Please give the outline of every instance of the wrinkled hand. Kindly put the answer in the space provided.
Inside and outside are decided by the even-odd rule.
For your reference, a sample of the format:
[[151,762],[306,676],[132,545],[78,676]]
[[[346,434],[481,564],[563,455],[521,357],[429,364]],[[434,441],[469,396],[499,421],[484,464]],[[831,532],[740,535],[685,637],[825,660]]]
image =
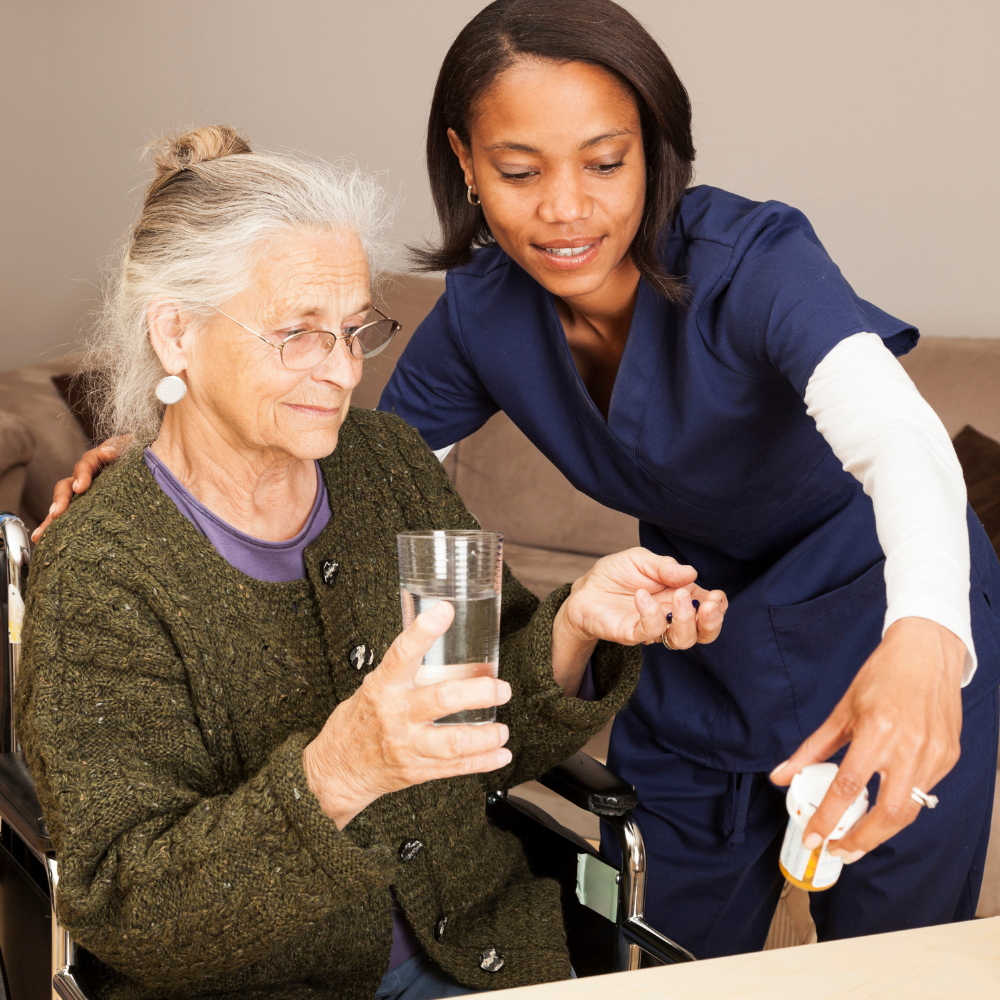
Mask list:
[[125,435],[106,440],[95,448],[85,452],[74,467],[73,475],[57,482],[48,515],[32,534],[32,541],[36,543],[52,521],[67,510],[74,494],[78,495],[87,491],[102,468],[116,460],[134,439],[134,435]]
[[443,601],[417,617],[396,639],[377,668],[366,676],[356,693],[335,708],[320,734],[304,749],[303,762],[309,785],[325,813],[341,828],[379,796],[432,780],[498,769],[511,762],[511,752],[503,747],[509,736],[504,724],[434,726],[432,721],[459,711],[505,704],[512,694],[508,682],[488,677],[445,681],[415,690],[414,680],[424,655],[451,624],[455,613],[452,605]]
[[818,846],[876,772],[881,776],[876,804],[830,852],[852,863],[916,820],[921,808],[910,796],[914,785],[927,793],[952,769],[959,758],[962,711],[960,683],[966,654],[965,644],[949,630],[926,619],[912,617],[899,620],[890,627],[826,722],[802,744],[792,757],[773,771],[770,778],[778,785],[787,785],[804,766],[825,760],[847,743],[851,744],[834,781],[802,835],[807,850]]
[[[707,591],[695,584],[697,573],[693,567],[682,565],[670,557],[657,555],[645,548],[636,547],[599,559],[590,571],[576,581],[560,612],[565,614],[566,624],[582,637],[607,640],[627,645],[655,643],[668,630],[667,613],[672,614],[668,637],[672,646],[678,649],[688,648],[697,643],[711,643],[719,634],[729,602],[722,590]],[[692,600],[700,601],[696,610]]]

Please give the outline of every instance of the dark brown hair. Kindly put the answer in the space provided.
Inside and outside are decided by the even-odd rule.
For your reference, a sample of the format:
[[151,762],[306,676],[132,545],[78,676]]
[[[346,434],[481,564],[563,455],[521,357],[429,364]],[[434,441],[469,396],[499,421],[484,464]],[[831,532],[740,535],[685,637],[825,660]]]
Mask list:
[[496,244],[481,209],[468,203],[462,169],[448,142],[447,129],[453,129],[465,145],[470,145],[470,124],[475,102],[502,72],[520,57],[539,57],[564,62],[578,61],[600,66],[625,82],[634,94],[640,117],[647,175],[645,203],[640,225],[631,247],[632,260],[648,283],[670,301],[683,299],[682,281],[664,270],[657,253],[664,231],[675,215],[690,178],[695,154],[691,134],[691,110],[688,95],[660,46],[632,15],[612,0],[495,0],[467,24],[446,54],[433,95],[427,137],[427,163],[431,188],[442,231],[441,245],[411,248],[412,259],[419,270],[445,270],[469,264],[474,248]]

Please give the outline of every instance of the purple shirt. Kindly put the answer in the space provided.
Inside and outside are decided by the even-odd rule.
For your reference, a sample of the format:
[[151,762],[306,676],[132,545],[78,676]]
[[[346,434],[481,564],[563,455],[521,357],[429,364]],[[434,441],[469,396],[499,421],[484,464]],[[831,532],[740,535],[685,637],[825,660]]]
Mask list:
[[318,488],[314,505],[302,530],[292,538],[284,541],[270,541],[259,539],[236,529],[202,504],[186,489],[157,455],[147,448],[144,454],[145,461],[159,487],[175,504],[179,510],[212,544],[220,556],[245,575],[267,582],[288,582],[306,578],[304,550],[319,536],[332,517],[325,484],[317,463]]
[[[302,530],[290,540],[275,542],[258,539],[236,529],[202,504],[184,487],[157,455],[147,448],[143,455],[146,464],[163,493],[171,499],[183,515],[209,540],[220,556],[235,568],[246,575],[265,582],[288,582],[306,578],[304,551],[320,534],[332,517],[326,486],[318,462],[316,466],[318,485],[316,500]],[[389,969],[393,969],[421,950],[421,946],[393,894],[393,935]]]

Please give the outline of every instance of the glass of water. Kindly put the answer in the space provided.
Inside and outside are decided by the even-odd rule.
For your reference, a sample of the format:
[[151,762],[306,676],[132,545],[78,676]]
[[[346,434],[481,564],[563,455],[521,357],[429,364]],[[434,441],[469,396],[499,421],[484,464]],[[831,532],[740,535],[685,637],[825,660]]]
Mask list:
[[[418,689],[445,680],[484,676],[497,677],[498,667],[503,533],[465,530],[411,531],[397,535],[403,625],[408,628],[417,615],[444,600],[454,605],[455,615],[452,624],[424,656],[415,680]],[[461,711],[435,721],[435,725],[492,723],[497,719],[494,707]]]

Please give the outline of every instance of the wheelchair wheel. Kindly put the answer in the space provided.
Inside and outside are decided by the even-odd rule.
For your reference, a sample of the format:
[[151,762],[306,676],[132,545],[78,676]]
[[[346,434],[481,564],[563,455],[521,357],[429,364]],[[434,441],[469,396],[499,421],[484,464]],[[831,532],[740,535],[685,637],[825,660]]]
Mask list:
[[6,967],[4,962],[2,953],[0,953],[0,1000],[10,1000],[10,995],[6,971]]

